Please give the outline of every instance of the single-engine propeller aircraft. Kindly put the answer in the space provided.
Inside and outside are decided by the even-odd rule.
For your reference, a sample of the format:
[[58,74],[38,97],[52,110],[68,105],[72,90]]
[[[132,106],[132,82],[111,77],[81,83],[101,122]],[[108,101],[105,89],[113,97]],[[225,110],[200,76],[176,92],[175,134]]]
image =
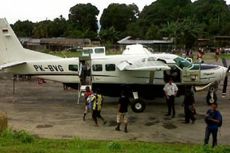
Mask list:
[[[171,76],[179,88],[179,92],[178,95],[183,95],[185,86],[187,85],[194,86],[199,86],[203,88],[206,88],[212,85],[213,83],[221,81],[226,76],[227,68],[218,65],[204,64],[194,64],[189,60],[173,54],[161,53],[154,54],[141,45],[128,45],[121,55],[114,55],[92,56],[87,60],[83,61],[78,58],[63,58],[26,49],[23,48],[6,19],[0,19],[0,69],[8,73],[34,76],[39,78],[61,82],[68,86],[78,89],[87,75],[88,76],[93,89],[100,88],[101,93],[106,96],[119,96],[120,92],[124,88],[134,95],[134,101],[132,104],[132,109],[136,112],[141,112],[145,109],[145,105],[141,98],[146,99],[151,99],[155,97],[163,97],[163,86]],[[85,69],[84,63],[88,65],[88,69]]]

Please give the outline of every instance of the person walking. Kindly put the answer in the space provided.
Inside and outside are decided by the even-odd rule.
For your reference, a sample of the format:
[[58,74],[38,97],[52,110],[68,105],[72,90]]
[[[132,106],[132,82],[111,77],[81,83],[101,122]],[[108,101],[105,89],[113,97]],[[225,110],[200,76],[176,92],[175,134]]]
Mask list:
[[192,90],[191,86],[186,86],[185,91],[184,99],[183,106],[184,104],[185,119],[185,123],[189,123],[191,119],[192,123],[196,122],[195,121],[195,116],[194,116],[196,112],[195,109],[194,105],[195,101],[194,94]]
[[130,102],[128,97],[125,92],[126,91],[122,91],[121,94],[120,98],[119,99],[118,107],[117,118],[117,128],[116,126],[115,130],[120,131],[121,120],[122,122],[122,119],[125,125],[124,132],[127,133],[128,131],[127,127],[128,125],[128,106]]
[[176,84],[174,83],[173,82],[172,78],[170,78],[168,83],[166,83],[163,89],[166,97],[166,100],[168,108],[168,114],[167,112],[166,116],[170,116],[171,114],[171,110],[172,112],[172,118],[174,118],[176,113],[175,112],[175,97],[177,94],[178,88]]
[[89,86],[86,86],[84,94],[84,104],[85,104],[84,108],[83,121],[85,121],[86,117],[86,115],[88,111],[89,108],[87,108],[91,105],[90,104],[91,101],[90,96],[94,93],[91,91]]
[[208,144],[210,135],[212,134],[213,141],[212,143],[212,147],[218,146],[217,145],[217,138],[218,128],[222,126],[222,116],[221,114],[217,109],[218,106],[217,103],[211,103],[211,109],[208,110],[206,114],[205,121],[207,125],[205,132],[205,136],[204,145],[207,145]]
[[97,126],[98,126],[98,122],[97,118],[99,118],[104,122],[102,123],[106,124],[106,122],[102,116],[101,117],[101,113],[103,102],[103,97],[100,93],[99,89],[97,89],[95,93],[92,97],[92,108],[93,112],[92,113],[92,117],[96,125]]

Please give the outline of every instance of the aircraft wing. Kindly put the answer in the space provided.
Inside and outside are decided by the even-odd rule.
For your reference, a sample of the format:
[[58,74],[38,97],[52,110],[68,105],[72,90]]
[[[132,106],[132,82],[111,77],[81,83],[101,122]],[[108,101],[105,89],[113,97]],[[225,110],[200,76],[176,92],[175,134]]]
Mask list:
[[28,63],[23,61],[21,62],[14,62],[0,65],[0,70],[4,70],[5,69],[10,68],[21,65]]
[[130,71],[155,71],[170,70],[170,67],[166,64],[161,61],[153,60],[155,61],[150,61],[143,59],[141,60],[127,60],[123,61],[117,65],[118,69],[121,71],[127,70]]

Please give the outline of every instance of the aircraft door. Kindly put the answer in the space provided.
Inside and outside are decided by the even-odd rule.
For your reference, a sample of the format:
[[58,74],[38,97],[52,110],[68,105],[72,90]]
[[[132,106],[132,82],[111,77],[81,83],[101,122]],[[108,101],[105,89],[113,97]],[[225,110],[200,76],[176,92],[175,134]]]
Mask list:
[[189,69],[186,68],[182,70],[182,83],[198,83],[200,80],[200,70],[198,69],[199,70],[195,69],[197,70]]
[[81,84],[84,85],[90,85],[91,83],[91,62],[88,60],[82,60],[80,63],[80,68],[79,73],[81,80]]
[[181,81],[181,69],[180,69],[176,66],[169,66],[172,68],[169,70],[164,71],[164,81],[167,82],[170,80],[171,77],[175,83],[180,83]]

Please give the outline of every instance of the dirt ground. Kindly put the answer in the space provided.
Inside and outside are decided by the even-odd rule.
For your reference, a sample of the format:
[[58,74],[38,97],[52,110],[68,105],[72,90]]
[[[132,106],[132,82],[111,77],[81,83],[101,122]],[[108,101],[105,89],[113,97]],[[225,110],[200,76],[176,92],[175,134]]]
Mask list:
[[[16,81],[16,94],[12,95],[12,81],[10,75],[0,74],[0,111],[7,112],[9,120],[9,127],[19,130],[23,129],[41,137],[50,138],[70,138],[77,137],[82,139],[117,140],[132,140],[154,142],[169,142],[192,143],[202,144],[203,142],[205,126],[204,119],[204,115],[208,107],[205,101],[206,92],[196,93],[197,120],[194,124],[183,124],[183,107],[181,106],[183,97],[177,98],[176,101],[176,110],[177,114],[175,118],[173,119],[163,116],[166,112],[166,106],[164,98],[155,99],[153,102],[147,104],[145,112],[139,114],[129,111],[129,132],[124,134],[123,130],[119,132],[114,130],[116,123],[116,103],[117,99],[106,97],[102,114],[107,121],[106,126],[100,122],[100,127],[95,127],[91,118],[91,114],[89,113],[85,122],[82,120],[83,112],[83,104],[77,104],[76,95],[76,90],[64,91],[62,84],[49,81],[45,84],[39,86],[36,81]],[[229,112],[230,104],[230,95],[228,95],[224,98],[221,97],[221,89],[218,92],[219,103],[220,101],[219,110],[222,112],[224,120],[219,137],[219,143],[224,144],[230,144],[230,110]]]

